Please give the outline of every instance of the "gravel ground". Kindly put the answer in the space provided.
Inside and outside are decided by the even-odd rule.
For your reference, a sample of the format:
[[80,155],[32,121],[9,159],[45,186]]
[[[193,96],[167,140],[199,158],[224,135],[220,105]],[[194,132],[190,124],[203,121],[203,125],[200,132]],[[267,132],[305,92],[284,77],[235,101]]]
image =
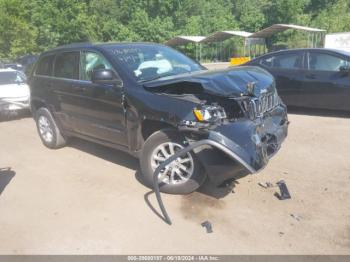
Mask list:
[[[32,119],[26,118],[0,123],[0,222],[0,254],[198,254],[350,254],[350,119],[301,115],[290,115],[290,133],[280,152],[271,160],[267,168],[258,174],[238,180],[232,188],[215,189],[207,185],[202,191],[185,196],[163,195],[165,204],[173,221],[172,227],[166,224],[148,207],[146,199],[157,208],[155,198],[139,181],[137,160],[121,152],[75,139],[67,147],[57,150],[49,150],[41,144]],[[285,180],[292,196],[290,200],[279,201],[274,195],[278,187],[264,188],[257,183],[270,182],[274,184],[281,179]],[[200,224],[208,219],[212,224],[214,233],[208,234]],[[220,198],[212,197],[219,194],[224,197]]]

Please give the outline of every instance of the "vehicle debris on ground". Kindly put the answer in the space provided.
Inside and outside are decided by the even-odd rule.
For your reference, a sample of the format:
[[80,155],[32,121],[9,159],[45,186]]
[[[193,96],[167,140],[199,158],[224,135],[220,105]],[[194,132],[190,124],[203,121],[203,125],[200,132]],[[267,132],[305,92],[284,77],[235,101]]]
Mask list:
[[286,184],[285,181],[282,180],[276,183],[278,186],[280,190],[280,194],[277,193],[275,194],[278,199],[281,200],[291,199],[291,196],[288,189]]
[[205,222],[201,223],[201,226],[206,228],[206,232],[209,233],[213,233],[212,226],[212,224],[208,221],[203,221]]

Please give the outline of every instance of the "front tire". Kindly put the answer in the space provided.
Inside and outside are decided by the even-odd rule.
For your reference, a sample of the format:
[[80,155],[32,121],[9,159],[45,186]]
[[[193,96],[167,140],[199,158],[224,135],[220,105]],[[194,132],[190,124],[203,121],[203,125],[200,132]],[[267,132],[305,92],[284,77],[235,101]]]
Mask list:
[[65,139],[62,135],[50,111],[46,108],[42,107],[36,111],[35,116],[36,123],[38,132],[42,142],[45,146],[51,149],[56,149],[62,147],[66,144],[66,140]]
[[[159,186],[161,192],[172,194],[188,194],[198,189],[203,183],[206,177],[203,168],[193,152],[189,152],[171,163],[159,174]],[[160,164],[162,162],[186,146],[184,142],[185,140],[179,133],[174,130],[160,130],[151,135],[145,142],[142,152],[140,162],[143,179],[147,186],[153,188],[153,175],[154,171]]]

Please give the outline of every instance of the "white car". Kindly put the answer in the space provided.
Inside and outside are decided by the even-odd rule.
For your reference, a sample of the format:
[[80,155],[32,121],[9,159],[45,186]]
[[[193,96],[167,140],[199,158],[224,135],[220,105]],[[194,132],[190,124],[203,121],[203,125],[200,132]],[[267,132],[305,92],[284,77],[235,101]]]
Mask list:
[[29,87],[26,83],[26,76],[22,72],[12,69],[0,69],[0,114],[7,114],[18,111],[23,109],[28,110],[30,107],[30,91]]

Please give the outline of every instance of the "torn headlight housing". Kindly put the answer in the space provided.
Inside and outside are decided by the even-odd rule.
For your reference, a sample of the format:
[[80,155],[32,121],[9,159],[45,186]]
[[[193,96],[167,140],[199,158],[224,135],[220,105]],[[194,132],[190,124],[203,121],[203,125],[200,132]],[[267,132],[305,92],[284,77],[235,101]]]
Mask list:
[[227,116],[225,110],[221,106],[217,105],[202,105],[193,109],[193,113],[195,117],[198,122],[209,123],[214,123],[222,120],[227,118]]

